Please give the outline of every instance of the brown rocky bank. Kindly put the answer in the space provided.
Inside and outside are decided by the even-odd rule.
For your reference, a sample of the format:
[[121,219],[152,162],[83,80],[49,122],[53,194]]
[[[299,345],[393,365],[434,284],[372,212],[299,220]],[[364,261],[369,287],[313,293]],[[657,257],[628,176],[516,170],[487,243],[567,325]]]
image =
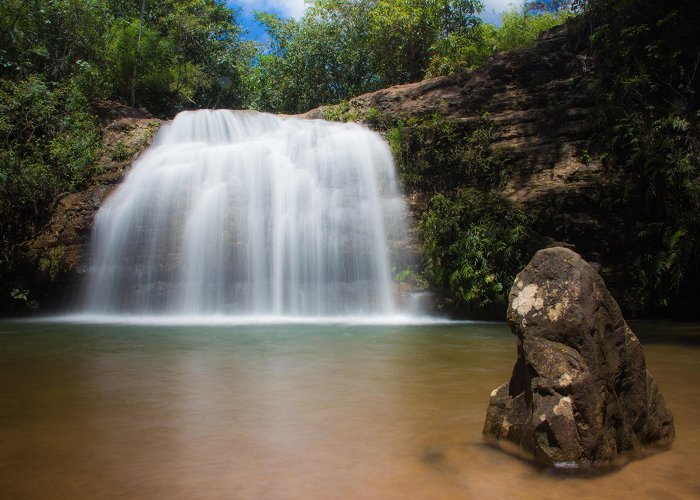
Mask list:
[[536,253],[532,260],[516,278],[509,295],[508,322],[517,340],[517,358],[510,381],[492,392],[483,432],[487,437],[513,442],[539,462],[560,467],[597,467],[613,464],[622,452],[642,449],[644,445],[656,444],[667,445],[675,438],[673,417],[646,366],[640,343],[624,320],[617,304],[608,291],[601,277],[577,254],[565,248],[550,248]]

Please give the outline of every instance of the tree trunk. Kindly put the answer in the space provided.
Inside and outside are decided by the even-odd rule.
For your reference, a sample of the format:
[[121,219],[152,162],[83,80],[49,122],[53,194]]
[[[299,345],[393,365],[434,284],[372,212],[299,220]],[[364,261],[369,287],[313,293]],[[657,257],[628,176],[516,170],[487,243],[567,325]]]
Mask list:
[[136,86],[137,74],[138,66],[140,58],[140,47],[142,35],[143,20],[144,18],[146,0],[142,0],[141,10],[140,14],[139,25],[139,30],[137,40],[135,57],[133,71],[131,86],[131,90],[130,103],[131,107],[135,107],[136,99]]

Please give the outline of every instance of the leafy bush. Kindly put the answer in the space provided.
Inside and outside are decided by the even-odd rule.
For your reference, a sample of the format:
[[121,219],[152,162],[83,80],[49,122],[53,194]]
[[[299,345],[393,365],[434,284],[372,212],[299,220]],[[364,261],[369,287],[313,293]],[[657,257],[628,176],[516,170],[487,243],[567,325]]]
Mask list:
[[484,65],[488,58],[498,52],[521,49],[532,45],[544,31],[561,24],[572,16],[567,12],[552,13],[546,12],[534,13],[520,12],[513,7],[502,14],[502,24],[497,28],[490,24],[479,24],[472,31],[452,33],[436,42],[433,48],[433,53],[426,71],[426,76],[431,77],[450,74],[455,72],[476,69]]
[[61,84],[46,81],[43,76],[33,75],[18,81],[0,80],[0,306],[11,297],[10,292],[13,288],[23,289],[12,280],[13,267],[20,258],[20,243],[33,235],[47,220],[60,194],[83,188],[91,173],[99,144],[99,135],[92,116],[84,110],[89,107],[75,80],[70,79]]
[[5,243],[24,235],[52,209],[55,197],[62,192],[75,190],[83,187],[90,173],[99,141],[99,137],[92,116],[85,112],[87,104],[82,94],[71,82],[61,85],[48,83],[41,76],[32,76],[18,82],[0,82],[0,192],[0,225]]
[[454,309],[463,313],[502,315],[507,301],[507,296],[515,276],[526,263],[530,256],[531,239],[529,226],[530,219],[517,204],[498,196],[471,189],[461,189],[453,196],[438,194],[433,197],[420,223],[423,234],[426,263],[426,273],[432,283],[450,292]]
[[470,123],[460,123],[435,115],[426,119],[412,118],[400,122],[394,127],[388,130],[387,137],[392,148],[402,182],[406,189],[426,191],[443,191],[463,186],[476,187],[485,190],[500,186],[508,179],[508,168],[492,148],[493,127],[487,115]]
[[524,48],[532,45],[542,33],[550,29],[563,23],[573,16],[568,11],[550,12],[545,11],[536,13],[528,12],[519,12],[514,7],[502,14],[502,25],[492,33],[491,37],[496,52],[514,50]]

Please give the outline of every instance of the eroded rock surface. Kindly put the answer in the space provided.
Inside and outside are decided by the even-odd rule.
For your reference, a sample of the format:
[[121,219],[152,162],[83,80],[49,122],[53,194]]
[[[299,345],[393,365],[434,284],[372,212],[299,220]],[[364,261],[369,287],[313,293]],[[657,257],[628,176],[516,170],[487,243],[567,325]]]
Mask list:
[[[565,192],[572,196],[587,196],[589,191],[597,192],[602,185],[612,181],[611,172],[602,175],[602,162],[597,158],[587,158],[590,138],[594,128],[594,102],[588,93],[590,62],[577,46],[577,39],[563,27],[557,27],[544,34],[531,48],[495,54],[483,68],[391,87],[355,97],[348,101],[349,111],[356,113],[373,110],[396,117],[427,117],[437,114],[458,124],[480,120],[486,115],[493,126],[493,148],[512,170],[512,176],[498,193],[511,199],[531,205],[548,203],[547,198]],[[304,116],[311,118],[324,118],[327,109],[322,107],[307,112]],[[589,221],[577,221],[576,225],[590,225]]]
[[517,359],[510,381],[492,392],[484,429],[485,436],[514,442],[540,462],[562,467],[599,466],[612,463],[621,452],[652,443],[669,444],[675,437],[673,417],[646,366],[640,343],[621,315],[620,309],[597,272],[574,251],[558,247],[540,250],[524,270],[519,273],[510,292],[507,319],[517,339]]

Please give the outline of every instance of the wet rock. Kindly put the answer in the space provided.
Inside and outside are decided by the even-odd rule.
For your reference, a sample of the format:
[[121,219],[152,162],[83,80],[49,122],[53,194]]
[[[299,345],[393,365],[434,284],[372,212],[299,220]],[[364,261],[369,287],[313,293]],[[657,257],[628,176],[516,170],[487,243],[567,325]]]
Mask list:
[[622,451],[639,449],[643,445],[654,443],[668,445],[675,437],[673,417],[646,366],[640,343],[621,315],[620,309],[596,271],[576,253],[566,248],[557,247],[539,251],[517,277],[510,292],[507,318],[512,331],[517,336],[517,359],[510,381],[492,392],[483,433],[489,437],[513,442],[539,462],[560,467],[600,466],[612,463]]

